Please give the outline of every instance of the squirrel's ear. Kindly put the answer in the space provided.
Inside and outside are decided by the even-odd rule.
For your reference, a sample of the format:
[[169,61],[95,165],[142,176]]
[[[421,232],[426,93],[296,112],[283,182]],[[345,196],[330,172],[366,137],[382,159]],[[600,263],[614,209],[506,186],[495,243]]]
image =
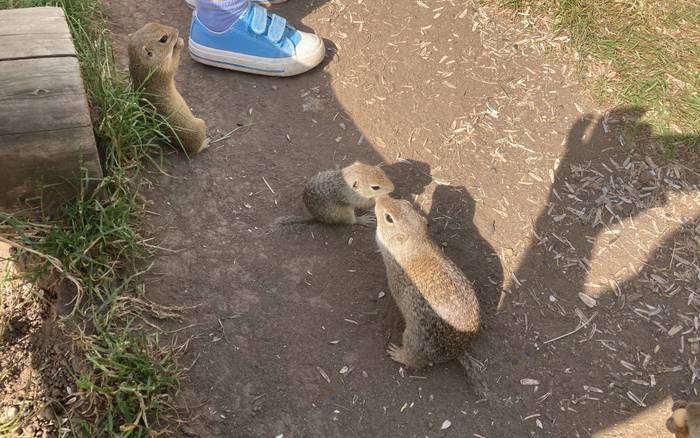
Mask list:
[[352,186],[353,189],[357,190],[358,188],[358,181],[354,181],[354,182]]

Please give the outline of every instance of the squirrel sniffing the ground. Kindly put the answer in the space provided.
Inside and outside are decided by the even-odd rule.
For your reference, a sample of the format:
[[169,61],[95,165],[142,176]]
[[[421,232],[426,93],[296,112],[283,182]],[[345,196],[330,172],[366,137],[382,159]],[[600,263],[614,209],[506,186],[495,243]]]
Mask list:
[[379,167],[356,162],[344,168],[321,172],[309,179],[305,186],[303,193],[303,202],[311,216],[284,216],[275,220],[274,225],[277,226],[304,223],[317,221],[328,224],[358,224],[367,226],[376,223],[375,217],[371,214],[356,217],[355,208],[366,209],[372,208],[375,198],[390,193],[395,189],[393,183]]
[[143,88],[145,99],[152,103],[158,113],[166,117],[172,126],[178,138],[172,139],[175,144],[179,140],[189,155],[197,154],[208,146],[209,141],[206,135],[206,125],[204,121],[194,116],[175,86],[174,77],[179,66],[180,56],[184,43],[177,29],[156,23],[149,23],[130,36],[128,47],[129,61],[129,70],[135,88]]
[[700,438],[700,403],[696,402],[687,403],[683,402],[677,406],[675,410],[673,410],[672,416],[667,419],[666,426],[669,431],[674,434],[676,438]]
[[446,258],[438,246],[432,242],[428,234],[427,219],[413,208],[408,201],[383,196],[376,200],[375,211],[377,222],[376,240],[384,261],[390,290],[406,324],[401,346],[390,344],[387,352],[393,360],[411,368],[421,368],[429,365],[456,359],[470,372],[470,365],[466,356],[466,347],[480,329],[480,308],[473,286],[453,262]]

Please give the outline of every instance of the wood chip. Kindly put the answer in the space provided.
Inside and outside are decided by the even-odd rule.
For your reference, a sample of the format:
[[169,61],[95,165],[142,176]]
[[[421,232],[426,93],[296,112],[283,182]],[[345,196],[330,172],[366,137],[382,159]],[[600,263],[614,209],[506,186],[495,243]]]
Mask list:
[[327,383],[331,383],[330,377],[328,375],[323,369],[317,366],[316,368],[317,370],[324,379],[325,381],[326,379]]
[[602,393],[604,392],[600,389],[596,387],[585,385],[583,387],[585,391],[590,392]]
[[647,407],[647,405],[642,401],[644,400],[639,399],[632,391],[628,391],[626,394],[628,398],[634,402],[636,404],[641,407]]
[[683,326],[679,324],[674,326],[668,331],[668,336],[672,337],[674,336],[682,330]]
[[597,304],[597,300],[593,298],[586,294],[580,292],[578,295],[581,300],[584,304],[590,308],[594,308]]

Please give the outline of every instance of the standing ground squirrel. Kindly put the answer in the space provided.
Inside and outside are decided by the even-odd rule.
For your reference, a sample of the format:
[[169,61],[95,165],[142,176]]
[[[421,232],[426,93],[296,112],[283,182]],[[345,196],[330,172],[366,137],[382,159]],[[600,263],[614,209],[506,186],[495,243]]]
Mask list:
[[[206,135],[206,125],[204,121],[194,116],[176,88],[174,78],[179,64],[181,51],[184,44],[183,40],[179,36],[177,29],[156,23],[148,23],[130,37],[128,46],[130,74],[135,88],[143,88],[146,100],[152,103],[158,112],[169,120],[186,152],[191,155],[198,153],[209,145]],[[177,143],[177,138],[172,140]]]
[[371,225],[376,223],[376,218],[371,214],[356,217],[355,208],[368,209],[374,205],[374,198],[391,193],[394,189],[393,183],[380,168],[362,163],[356,162],[342,169],[323,171],[314,176],[306,183],[303,194],[303,200],[306,207],[311,216],[285,216],[275,219],[274,226],[287,225],[317,221],[329,224],[350,224]]
[[393,360],[411,368],[419,368],[457,358],[469,372],[469,364],[464,353],[469,342],[480,329],[480,307],[472,285],[458,269],[429,238],[426,218],[416,211],[409,202],[384,196],[376,200],[375,210],[377,221],[376,239],[384,260],[390,290],[406,324],[401,347],[391,344],[387,351]]
[[666,421],[666,426],[669,431],[674,434],[676,438],[700,438],[700,403],[696,402],[688,403],[683,402],[673,411],[672,416]]

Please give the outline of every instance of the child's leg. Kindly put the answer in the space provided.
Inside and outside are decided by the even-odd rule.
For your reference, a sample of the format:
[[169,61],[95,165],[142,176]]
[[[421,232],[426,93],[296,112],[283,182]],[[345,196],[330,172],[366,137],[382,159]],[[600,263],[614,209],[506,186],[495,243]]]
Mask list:
[[193,16],[189,42],[189,53],[195,61],[222,68],[272,76],[290,76],[299,74],[309,70],[319,64],[325,56],[325,47],[322,39],[313,33],[298,31],[283,18],[258,5],[259,0],[196,0],[196,10]]
[[249,0],[197,0],[196,5],[197,14],[199,21],[210,30],[216,32],[222,32],[230,28],[233,23],[238,20],[247,9],[249,4]]

